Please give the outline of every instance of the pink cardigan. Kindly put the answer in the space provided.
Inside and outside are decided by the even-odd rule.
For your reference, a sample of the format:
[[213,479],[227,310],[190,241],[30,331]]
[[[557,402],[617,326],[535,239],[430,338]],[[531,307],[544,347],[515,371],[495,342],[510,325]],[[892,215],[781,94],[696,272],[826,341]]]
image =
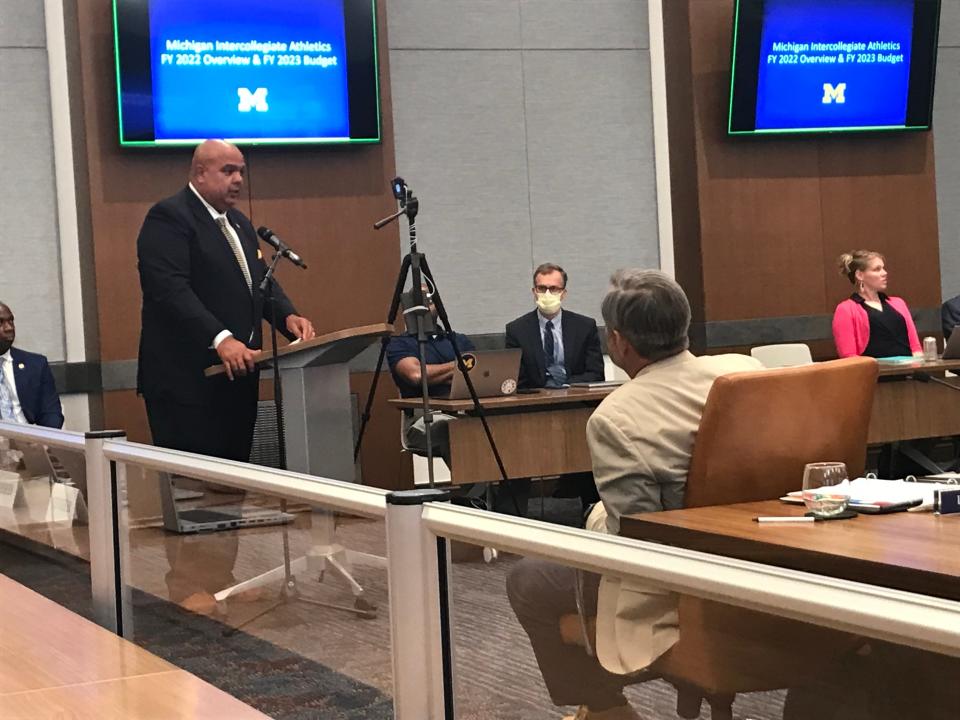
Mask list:
[[[833,334],[838,356],[841,358],[862,355],[869,342],[870,330],[868,314],[861,304],[852,299],[847,299],[840,303],[835,310],[832,326]],[[914,354],[922,351],[915,325],[905,302],[900,297],[887,297],[885,301],[905,319],[909,345]]]

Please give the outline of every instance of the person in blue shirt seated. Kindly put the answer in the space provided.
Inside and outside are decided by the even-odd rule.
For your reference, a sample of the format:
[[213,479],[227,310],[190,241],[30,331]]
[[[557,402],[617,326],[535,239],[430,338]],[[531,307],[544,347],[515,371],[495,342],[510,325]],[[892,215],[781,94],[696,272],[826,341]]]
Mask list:
[[13,348],[16,332],[14,315],[7,305],[0,301],[0,420],[62,429],[64,421],[60,400],[46,356]]
[[[429,396],[442,399],[449,395],[453,376],[457,371],[456,356],[451,340],[447,335],[436,330],[437,310],[430,297],[428,288],[424,286],[423,290],[431,315],[431,331],[425,346],[425,357]],[[421,396],[422,381],[416,332],[412,320],[406,334],[392,337],[387,347],[387,359],[392,377],[403,398],[417,398]],[[403,435],[406,448],[417,454],[426,455],[426,436],[423,417],[412,411],[405,411]],[[450,455],[448,423],[456,417],[446,414],[434,413],[431,434],[433,454],[440,457],[450,466]],[[460,353],[475,349],[470,339],[463,334],[454,333]]]
[[[431,299],[428,288],[424,285],[423,292],[431,313],[430,332],[425,348],[429,397],[444,398],[449,395],[454,374],[458,372],[453,344],[447,334],[436,331],[437,310]],[[387,347],[387,359],[394,382],[403,398],[419,398],[421,394],[421,373],[416,332],[412,320],[406,334],[392,337]],[[498,491],[493,494],[493,509],[499,512],[527,514],[530,480],[513,480],[509,491]],[[417,455],[426,455],[426,433],[423,419],[417,411],[404,411],[404,446]],[[433,454],[440,457],[450,466],[449,422],[457,420],[455,416],[434,412],[433,417],[431,439]],[[481,484],[459,486],[465,497],[475,501],[485,492]],[[460,333],[454,333],[458,349],[463,353],[475,349],[471,339]]]

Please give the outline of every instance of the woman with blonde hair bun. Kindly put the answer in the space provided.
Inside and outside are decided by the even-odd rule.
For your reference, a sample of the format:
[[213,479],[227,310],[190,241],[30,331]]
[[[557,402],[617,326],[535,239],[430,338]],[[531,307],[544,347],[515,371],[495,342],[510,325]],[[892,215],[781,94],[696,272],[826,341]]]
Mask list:
[[854,285],[855,292],[837,306],[832,323],[834,340],[839,358],[861,355],[878,358],[883,357],[921,355],[922,351],[915,325],[905,302],[901,298],[886,295],[888,275],[883,256],[877,252],[865,250],[854,250],[839,257],[840,272]]

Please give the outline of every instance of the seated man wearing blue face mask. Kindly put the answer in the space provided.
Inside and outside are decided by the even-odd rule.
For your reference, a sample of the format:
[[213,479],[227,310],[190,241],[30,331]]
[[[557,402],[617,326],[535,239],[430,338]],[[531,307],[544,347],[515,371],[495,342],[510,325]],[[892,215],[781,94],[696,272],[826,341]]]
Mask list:
[[595,319],[562,309],[562,302],[566,296],[567,274],[559,265],[545,262],[534,271],[532,292],[538,309],[525,314],[506,325],[506,347],[522,349],[521,367],[518,384],[520,388],[557,388],[573,382],[603,381],[604,377],[604,362]]

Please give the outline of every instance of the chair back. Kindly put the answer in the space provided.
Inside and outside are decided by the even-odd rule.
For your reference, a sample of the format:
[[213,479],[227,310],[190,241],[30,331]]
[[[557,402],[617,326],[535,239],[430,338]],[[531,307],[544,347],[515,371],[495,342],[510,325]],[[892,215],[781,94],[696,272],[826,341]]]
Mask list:
[[786,343],[757,346],[751,349],[751,356],[757,359],[767,368],[791,367],[811,364],[813,362],[811,352],[808,346],[803,343]]
[[603,355],[604,367],[604,381],[621,381],[626,382],[630,380],[630,378],[624,370],[614,364],[610,356],[605,354]]
[[[406,438],[408,425],[415,420],[405,412],[400,412],[400,440],[402,452],[409,454],[412,459],[413,481],[415,488],[429,485],[429,462],[426,456],[407,446]],[[451,482],[451,471],[441,457],[433,456],[434,482],[447,484]]]
[[865,467],[867,436],[878,372],[877,362],[871,358],[855,357],[791,368],[735,373],[717,378],[708,396],[695,442],[686,488],[685,507],[694,507],[774,499],[801,487],[804,465],[811,462],[838,461],[846,463],[851,478],[861,475]]

